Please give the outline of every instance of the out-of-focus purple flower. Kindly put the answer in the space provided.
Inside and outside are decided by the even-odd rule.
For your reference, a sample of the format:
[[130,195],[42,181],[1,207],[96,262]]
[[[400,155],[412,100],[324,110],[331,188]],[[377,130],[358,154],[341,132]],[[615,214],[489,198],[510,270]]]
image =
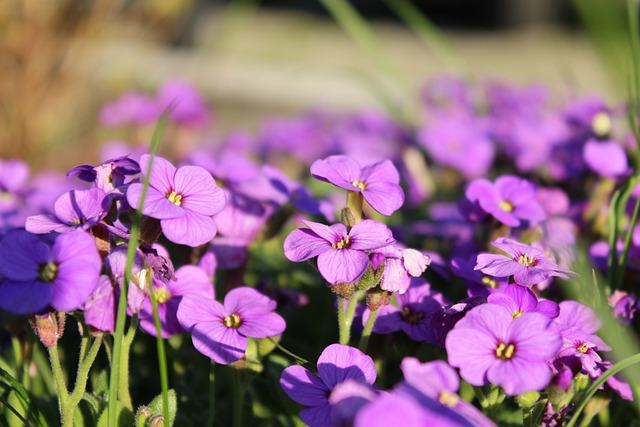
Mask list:
[[111,200],[107,196],[104,191],[98,188],[93,188],[85,190],[73,190],[64,194],[55,201],[54,208],[55,215],[42,214],[31,216],[26,219],[25,227],[27,231],[36,234],[44,234],[54,232],[62,233],[77,230],[87,230],[100,222],[107,214],[111,204]]
[[547,401],[545,406],[545,410],[540,421],[540,427],[557,427],[565,425],[572,417],[573,408],[573,404],[569,405],[562,405],[556,412],[551,401]]
[[130,175],[135,175],[141,172],[140,167],[137,162],[126,156],[114,158],[101,163],[96,166],[86,165],[80,165],[73,168],[67,172],[67,177],[76,177],[84,181],[94,183],[96,187],[100,189],[107,194],[114,192],[121,193],[119,189],[125,182],[126,177]]
[[[165,339],[185,331],[177,320],[177,313],[180,302],[185,295],[199,296],[204,299],[215,299],[214,288],[209,276],[197,266],[187,265],[178,269],[175,273],[176,280],[165,284],[159,281],[155,281],[151,290],[158,304],[158,316],[160,320],[162,336]],[[149,296],[146,296],[139,313],[140,327],[152,336],[157,335],[153,314],[153,307]]]
[[583,147],[583,156],[586,164],[594,171],[600,175],[607,178],[615,178],[625,174],[629,171],[629,166],[626,154],[623,148],[620,144],[612,140],[600,141],[593,139],[589,139]]
[[[437,300],[438,294],[432,291],[428,283],[416,280],[408,289],[407,293],[396,295],[397,307],[389,304],[381,307],[372,331],[379,334],[388,334],[401,330],[415,341],[436,344],[435,334],[432,328],[431,317],[443,308],[443,303]],[[370,314],[370,310],[366,309],[363,315],[363,324],[365,324]]]
[[26,193],[30,170],[26,163],[20,160],[4,160],[0,159],[0,213],[5,212],[16,207],[17,200]]
[[476,120],[466,115],[437,115],[435,120],[421,129],[418,134],[418,139],[433,159],[437,162],[453,168],[469,179],[475,178],[485,175],[493,163],[495,152],[495,146],[488,136],[485,127]]
[[159,89],[157,96],[158,110],[162,112],[168,108],[171,108],[169,118],[173,121],[190,126],[203,126],[209,124],[212,118],[210,113],[207,108],[205,100],[195,87],[185,82],[178,80],[170,80],[163,83]]
[[535,198],[536,189],[534,184],[524,179],[515,176],[505,175],[500,177],[493,183],[485,179],[476,179],[467,187],[465,195],[468,200],[477,204],[486,212],[504,224],[513,227],[522,226],[522,220],[534,225],[546,218],[545,211]]
[[[213,178],[206,170],[195,166],[184,166],[177,169],[168,161],[160,157],[155,157],[149,181],[150,183],[142,211],[144,215],[159,219],[164,236],[174,243],[183,244],[194,247],[207,243],[215,236],[217,228],[212,216],[222,211],[226,203],[224,193],[217,187]],[[142,193],[143,183],[130,184],[127,194],[128,203],[133,207],[137,207]],[[147,170],[150,159],[150,155],[144,155],[141,159],[140,164],[143,171]]]
[[613,309],[613,313],[614,317],[619,319],[624,325],[629,325],[635,316],[639,306],[638,298],[635,294],[630,294],[624,291],[616,290],[608,299],[609,304]]
[[499,289],[504,288],[507,284],[503,281],[498,281],[494,278],[479,271],[474,269],[476,262],[476,257],[474,256],[467,260],[460,257],[454,257],[451,261],[451,270],[455,276],[464,279],[468,289],[467,293],[470,297],[477,296],[486,296],[495,292],[499,292]]
[[493,293],[487,297],[487,303],[496,304],[503,306],[509,310],[514,318],[518,317],[527,312],[536,312],[541,313],[550,318],[554,318],[558,316],[559,312],[559,307],[557,303],[549,300],[543,300],[539,301],[536,295],[528,288],[516,285],[508,285],[500,292]]
[[508,395],[515,395],[544,388],[548,385],[551,379],[551,370],[547,363],[557,352],[562,344],[562,339],[556,329],[549,326],[551,319],[539,313],[526,313],[514,319],[511,313],[504,307],[494,304],[486,304],[471,309],[446,337],[446,344],[449,364],[460,369],[461,376],[472,385],[480,386],[489,383],[502,386]]
[[591,96],[573,100],[566,105],[564,109],[564,116],[566,121],[573,126],[575,132],[579,138],[587,138],[591,137],[604,138],[608,137],[612,129],[612,122],[611,111],[607,106],[602,98],[594,96]]
[[294,157],[308,164],[335,151],[335,142],[332,138],[329,129],[330,117],[321,112],[315,112],[299,118],[270,118],[264,121],[261,126],[259,139],[261,143],[263,151],[285,153]]
[[383,215],[390,215],[402,206],[404,199],[404,193],[399,184],[399,175],[394,165],[388,160],[382,161],[363,167],[356,161],[346,156],[338,155],[315,161],[311,167],[311,174],[317,179],[354,192],[360,192],[372,208]]
[[263,338],[276,336],[282,334],[286,326],[284,319],[274,312],[276,305],[274,301],[252,288],[246,287],[232,289],[226,296],[223,304],[198,294],[188,294],[183,297],[178,308],[177,318],[181,326],[192,334],[192,342],[197,350],[217,363],[228,364],[243,358],[248,345],[247,338]]
[[513,276],[515,284],[526,286],[538,284],[552,277],[559,277],[567,279],[570,275],[575,273],[561,267],[547,258],[543,250],[506,238],[498,238],[490,244],[499,249],[507,254],[507,256],[496,254],[483,253],[478,255],[475,270],[479,270],[486,274],[498,277],[506,277]]
[[381,248],[394,242],[391,231],[385,224],[372,220],[365,220],[356,224],[347,232],[347,227],[342,224],[336,224],[329,226],[309,221],[303,221],[310,229],[298,229],[291,232],[284,241],[284,255],[291,261],[298,262],[317,257],[318,270],[328,283],[334,284],[346,282],[351,283],[359,279],[368,267],[369,263],[369,257],[366,252]]
[[161,111],[153,98],[145,94],[137,92],[130,92],[122,95],[113,102],[105,105],[100,112],[100,121],[103,126],[108,127],[114,127],[128,125],[145,125],[154,122],[160,115]]
[[426,106],[440,112],[444,111],[459,112],[470,112],[472,106],[471,91],[468,83],[456,77],[450,76],[443,76],[430,81],[421,92],[421,97]]
[[99,281],[98,285],[92,294],[88,298],[83,307],[83,314],[85,323],[95,329],[106,332],[114,332],[117,312],[117,305],[116,301],[119,294],[110,277],[106,275],[100,275]]
[[72,311],[80,308],[98,285],[99,276],[102,263],[93,239],[90,235],[79,231],[63,234],[57,237],[52,247],[47,246],[35,236],[24,231],[12,231],[0,243],[0,275],[5,278],[0,284],[0,308],[15,314],[32,314],[40,312],[50,306],[58,311]]
[[280,379],[280,384],[285,393],[293,400],[306,407],[299,414],[301,421],[312,427],[327,427],[351,424],[359,409],[375,398],[376,392],[372,387],[377,375],[374,363],[370,357],[359,350],[345,345],[333,344],[324,349],[318,360],[317,364],[319,377],[299,365],[286,367]]

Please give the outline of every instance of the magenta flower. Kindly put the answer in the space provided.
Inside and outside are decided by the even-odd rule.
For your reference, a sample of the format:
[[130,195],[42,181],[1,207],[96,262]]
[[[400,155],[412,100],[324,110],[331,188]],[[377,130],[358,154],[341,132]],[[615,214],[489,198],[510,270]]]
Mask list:
[[[185,295],[191,295],[200,296],[204,299],[214,299],[214,289],[212,281],[205,271],[195,265],[185,265],[175,272],[176,280],[165,284],[155,279],[152,291],[158,303],[158,315],[161,325],[162,337],[167,338],[186,331],[181,326],[177,318],[177,313],[180,303]],[[153,307],[149,296],[146,296],[139,313],[140,327],[152,336],[157,335],[153,314]]]
[[536,189],[534,184],[524,179],[513,176],[506,175],[500,177],[493,183],[485,179],[475,179],[468,187],[465,194],[468,200],[478,204],[480,208],[507,226],[514,227],[520,226],[523,220],[535,224],[546,218],[546,213],[535,197]]
[[504,277],[513,276],[513,279],[516,284],[528,286],[540,283],[554,276],[568,279],[570,274],[576,274],[561,267],[547,258],[543,250],[523,244],[511,239],[505,238],[498,238],[490,244],[504,252],[506,252],[507,256],[496,254],[482,253],[477,256],[477,263],[474,270],[479,270],[486,274],[498,277]]
[[614,140],[599,141],[595,139],[589,139],[585,144],[583,148],[583,156],[586,164],[594,171],[600,175],[609,178],[615,178],[628,172],[629,168],[627,156],[622,146]]
[[300,365],[290,366],[284,369],[280,380],[280,384],[285,393],[293,400],[306,407],[299,414],[301,421],[312,427],[327,427],[351,424],[356,413],[360,408],[375,398],[376,394],[372,387],[377,375],[374,363],[370,357],[359,350],[345,345],[333,344],[324,349],[317,362],[319,377]]
[[223,304],[198,294],[188,294],[183,297],[177,312],[177,318],[181,326],[192,334],[192,342],[197,350],[214,361],[221,364],[228,364],[241,359],[244,355],[248,345],[248,338],[262,338],[278,336],[285,330],[286,326],[284,319],[273,311],[276,307],[276,302],[252,288],[244,287],[232,289],[226,296]]
[[[212,216],[222,211],[226,203],[224,193],[217,187],[213,178],[206,170],[195,166],[184,166],[177,169],[168,161],[160,157],[155,157],[153,163],[150,179],[150,183],[142,211],[143,214],[160,220],[163,233],[171,242],[195,247],[207,243],[215,236],[217,228]],[[131,184],[127,192],[127,200],[132,207],[138,207],[143,187],[141,183]],[[143,171],[147,171],[150,155],[142,155],[140,164]]]
[[121,156],[103,162],[96,166],[86,165],[80,165],[73,168],[66,173],[68,178],[74,176],[84,181],[94,183],[96,187],[109,194],[115,191],[120,192],[118,188],[124,184],[127,176],[139,174],[141,172],[140,167],[137,162],[126,156]]
[[350,231],[342,224],[336,224],[329,226],[309,221],[303,221],[310,229],[298,229],[291,232],[284,241],[284,254],[290,261],[299,262],[318,256],[318,270],[328,283],[335,284],[344,282],[351,283],[360,278],[369,264],[369,257],[365,251],[371,251],[389,245],[395,241],[390,230],[385,224],[370,220],[364,220],[354,225]]
[[559,307],[557,303],[549,300],[543,300],[539,301],[536,295],[527,287],[515,285],[508,285],[500,292],[491,293],[487,298],[487,303],[496,304],[503,306],[509,310],[514,318],[518,317],[527,312],[538,312],[543,314],[550,318],[554,318],[558,316],[559,312]]
[[347,190],[362,193],[364,198],[374,210],[384,215],[390,215],[404,204],[404,193],[399,184],[400,178],[395,166],[388,160],[379,162],[363,167],[356,161],[346,156],[338,155],[315,161],[311,167],[311,174],[317,179]]
[[42,311],[48,307],[61,311],[72,311],[80,308],[98,285],[99,276],[102,263],[93,239],[90,235],[79,231],[62,234],[57,237],[51,248],[34,236],[24,231],[12,231],[0,243],[0,277],[5,277],[0,284],[0,308],[15,314],[34,314]]
[[36,234],[44,234],[52,232],[62,233],[72,231],[79,229],[83,230],[87,230],[101,221],[107,215],[111,202],[103,190],[95,188],[84,190],[73,190],[64,194],[57,199],[54,205],[54,211],[55,215],[44,214],[34,215],[27,218],[25,227],[28,232]]
[[469,311],[447,335],[445,343],[449,364],[460,369],[460,376],[472,385],[480,386],[489,383],[502,386],[508,395],[515,395],[544,388],[549,384],[552,374],[546,360],[552,359],[562,345],[562,339],[555,328],[549,326],[551,319],[539,313],[526,313],[514,319],[510,311],[502,306],[494,304],[484,304]]

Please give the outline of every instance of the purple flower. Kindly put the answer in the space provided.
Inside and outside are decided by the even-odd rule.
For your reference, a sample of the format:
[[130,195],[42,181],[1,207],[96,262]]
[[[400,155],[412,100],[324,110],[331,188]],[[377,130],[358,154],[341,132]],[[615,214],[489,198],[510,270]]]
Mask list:
[[170,119],[176,122],[192,126],[203,126],[207,124],[211,121],[211,115],[208,110],[204,99],[200,93],[191,85],[182,81],[176,80],[171,80],[164,83],[158,90],[158,110],[163,111],[171,106]]
[[399,184],[399,175],[394,165],[388,160],[382,161],[363,167],[356,161],[346,156],[331,156],[323,160],[316,160],[311,167],[311,174],[317,179],[347,190],[362,193],[364,198],[374,210],[384,215],[390,215],[404,204],[404,193]]
[[276,307],[276,302],[249,287],[240,287],[232,290],[226,295],[223,304],[200,295],[189,294],[184,296],[178,308],[177,318],[181,326],[192,334],[192,341],[195,348],[200,352],[214,361],[221,364],[228,364],[241,359],[244,355],[248,345],[248,338],[263,338],[276,336],[282,334],[286,326],[284,319],[273,311]]
[[624,291],[616,290],[608,299],[609,304],[613,309],[613,316],[626,325],[630,325],[639,307],[638,297],[634,294],[630,294]]
[[[443,304],[435,298],[439,296],[432,291],[427,283],[417,283],[415,282],[408,289],[406,293],[396,295],[397,306],[387,305],[381,307],[372,331],[379,334],[387,334],[401,330],[413,340],[421,342],[436,343],[435,335],[431,328],[431,317],[441,309]],[[365,324],[370,314],[370,310],[366,309],[363,316],[363,324]]]
[[0,284],[0,308],[15,314],[31,314],[40,312],[50,306],[59,311],[72,311],[80,308],[98,285],[99,276],[102,263],[93,239],[90,235],[79,231],[59,235],[51,248],[34,236],[24,231],[12,231],[0,243],[0,276],[5,278]]
[[95,183],[95,186],[108,194],[112,193],[125,183],[126,176],[139,174],[141,172],[140,167],[137,162],[126,156],[114,158],[101,163],[95,167],[90,165],[80,165],[75,167],[68,171],[67,177],[75,176],[84,181]]
[[506,175],[500,177],[493,183],[485,179],[475,179],[468,187],[465,194],[468,200],[477,204],[486,212],[507,226],[514,227],[520,226],[523,220],[535,224],[546,218],[546,213],[535,197],[536,189],[533,183],[515,176]]
[[622,146],[613,140],[601,141],[594,139],[589,139],[583,147],[583,156],[586,163],[591,169],[600,175],[609,178],[615,178],[624,174],[629,170],[628,159]]
[[490,244],[504,252],[506,252],[507,256],[496,254],[483,253],[478,255],[475,270],[479,270],[486,274],[498,277],[505,277],[512,276],[516,284],[528,286],[538,284],[551,277],[555,276],[567,279],[572,272],[559,266],[547,258],[543,250],[523,244],[511,239],[505,238],[498,238]]
[[461,376],[472,385],[480,386],[489,383],[502,386],[508,395],[515,395],[544,388],[548,385],[551,379],[551,371],[547,361],[555,355],[562,345],[562,340],[555,328],[549,327],[550,319],[539,313],[526,313],[514,319],[507,308],[494,304],[486,304],[474,308],[465,315],[448,334],[445,342],[450,366],[459,367]]
[[374,250],[390,244],[394,242],[391,231],[385,224],[370,220],[364,220],[354,225],[349,232],[344,224],[336,224],[329,226],[309,221],[303,221],[310,229],[298,229],[291,232],[284,241],[284,254],[290,261],[299,262],[318,256],[318,270],[328,283],[335,284],[344,282],[351,283],[360,278],[369,264],[369,256],[364,252]]
[[500,292],[493,293],[487,297],[487,303],[501,305],[509,310],[514,318],[518,317],[527,312],[538,312],[543,314],[550,318],[554,318],[558,316],[559,312],[559,307],[557,303],[549,300],[545,300],[539,301],[536,295],[528,288],[516,285],[508,285]]
[[[226,204],[224,193],[217,187],[213,178],[206,170],[195,166],[184,166],[177,169],[168,161],[160,157],[155,157],[149,181],[150,183],[142,211],[143,214],[160,220],[163,233],[171,242],[195,247],[207,243],[215,236],[217,228],[212,216],[222,211]],[[141,183],[131,184],[127,192],[127,200],[132,207],[138,207],[143,187]],[[147,171],[150,155],[143,155],[140,164],[143,171]]]
[[[162,338],[168,338],[184,331],[177,318],[177,312],[181,301],[185,295],[192,295],[199,296],[204,299],[214,299],[214,289],[212,281],[202,269],[196,266],[187,265],[178,269],[175,273],[176,280],[165,284],[154,279],[154,285],[150,292],[154,292],[154,296],[158,304],[158,315],[161,325]],[[152,336],[157,335],[153,314],[153,307],[149,296],[146,296],[139,313],[140,327]]]
[[25,227],[28,232],[36,234],[44,234],[52,232],[62,233],[72,231],[79,229],[83,230],[87,230],[101,221],[107,215],[111,202],[103,190],[95,188],[84,190],[73,190],[64,194],[57,199],[54,205],[54,215],[43,214],[31,216],[26,219]]
[[411,277],[420,277],[431,263],[431,258],[427,255],[417,250],[408,248],[400,249],[392,245],[375,250],[372,260],[372,267],[375,272],[384,259],[384,268],[380,285],[381,289],[402,294],[409,288],[411,281]]
[[299,414],[301,421],[312,427],[326,427],[351,424],[357,411],[376,396],[376,392],[371,387],[375,381],[377,375],[374,363],[370,357],[359,350],[345,345],[333,344],[324,349],[317,362],[319,377],[299,365],[284,368],[280,381],[281,387],[290,398],[306,407]]
[[476,256],[466,260],[461,257],[454,257],[451,261],[451,269],[454,275],[465,280],[465,284],[468,288],[467,293],[469,297],[478,296],[486,296],[495,292],[499,292],[499,289],[504,288],[507,284],[503,281],[497,281],[492,277],[474,269],[476,262]]
[[148,124],[154,121],[160,116],[161,112],[153,99],[146,94],[134,92],[130,92],[122,95],[115,101],[104,106],[100,112],[100,121],[103,126],[108,127],[115,127],[125,125],[143,125]]

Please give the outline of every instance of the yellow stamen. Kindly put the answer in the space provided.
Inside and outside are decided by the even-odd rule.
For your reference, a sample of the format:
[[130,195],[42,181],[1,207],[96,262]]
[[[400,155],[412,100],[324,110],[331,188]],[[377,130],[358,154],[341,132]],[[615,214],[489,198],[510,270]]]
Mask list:
[[228,316],[223,319],[223,323],[226,327],[236,329],[241,325],[241,318],[235,313],[229,316]]
[[589,350],[589,346],[585,343],[584,343],[577,347],[577,350],[581,353],[586,354]]
[[343,239],[336,243],[333,243],[331,244],[332,248],[337,249],[342,249],[348,247],[348,246],[350,242],[349,236],[348,235],[343,238]]
[[452,407],[456,406],[459,400],[459,396],[457,394],[449,392],[450,391],[443,391],[439,396],[438,398],[439,402],[446,406]]
[[515,319],[519,317],[524,314],[524,312],[519,310],[519,311],[514,312],[512,315],[513,319]]
[[351,184],[356,187],[360,188],[360,190],[364,191],[366,188],[366,184],[365,182],[354,180]]
[[496,347],[495,353],[498,358],[502,360],[506,360],[511,358],[514,356],[515,350],[515,346],[512,344],[507,345],[503,343],[500,343],[497,348]]
[[517,262],[527,267],[530,267],[535,265],[536,261],[532,255],[528,254],[523,254],[518,257]]
[[505,201],[501,201],[498,206],[499,208],[500,209],[506,212],[511,212],[515,209],[514,208],[511,202],[507,200],[503,200]]
[[424,313],[422,312],[414,312],[408,307],[404,307],[402,311],[401,312],[401,316],[405,322],[412,324],[416,324],[420,323],[423,319],[424,317]]
[[178,206],[181,206],[182,202],[182,195],[179,194],[172,190],[171,192],[167,194],[167,196],[168,200]]
[[39,276],[40,280],[46,283],[52,282],[56,278],[58,265],[52,262],[40,265]]
[[164,288],[158,288],[154,290],[154,295],[157,302],[159,304],[165,303],[167,301],[172,297],[171,293],[168,289]]
[[498,287],[498,283],[493,279],[487,276],[483,276],[481,280],[483,284],[484,284],[494,289]]
[[612,129],[612,123],[611,118],[609,114],[605,112],[599,112],[593,117],[591,125],[592,126],[592,130],[597,136],[602,137],[608,136]]

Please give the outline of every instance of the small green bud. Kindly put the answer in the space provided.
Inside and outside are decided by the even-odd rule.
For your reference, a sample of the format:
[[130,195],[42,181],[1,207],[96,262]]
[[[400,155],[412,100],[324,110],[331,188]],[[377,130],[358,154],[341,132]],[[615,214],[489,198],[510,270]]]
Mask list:
[[525,393],[516,396],[516,401],[521,408],[527,408],[533,406],[540,398],[540,393],[536,391],[533,391]]
[[353,227],[356,223],[356,221],[355,217],[353,213],[349,207],[346,207],[341,210],[340,218],[341,216],[341,223],[345,225],[349,229]]

